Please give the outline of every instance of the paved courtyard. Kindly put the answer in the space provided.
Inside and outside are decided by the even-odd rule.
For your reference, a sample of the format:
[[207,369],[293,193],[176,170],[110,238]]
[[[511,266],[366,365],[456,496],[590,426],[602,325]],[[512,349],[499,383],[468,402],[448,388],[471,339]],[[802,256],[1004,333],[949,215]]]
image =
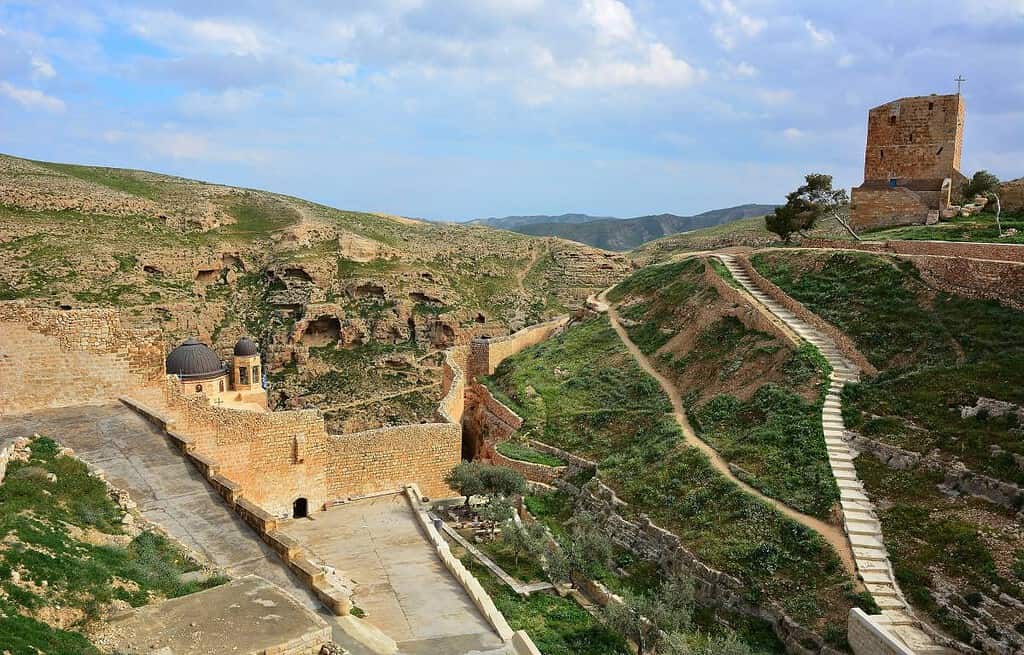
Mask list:
[[409,655],[467,653],[502,648],[502,643],[455,579],[449,574],[420,528],[404,494],[395,494],[366,499],[316,514],[311,518],[292,520],[282,529],[302,544],[316,561],[336,568],[341,576],[355,580],[358,584],[353,600],[366,614],[366,620],[398,642],[401,652]]

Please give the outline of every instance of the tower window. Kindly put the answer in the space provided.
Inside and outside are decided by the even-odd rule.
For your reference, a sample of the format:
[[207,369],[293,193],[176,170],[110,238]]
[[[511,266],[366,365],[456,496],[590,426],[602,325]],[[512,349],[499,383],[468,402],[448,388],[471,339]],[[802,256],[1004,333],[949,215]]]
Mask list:
[[249,383],[248,378],[248,367],[239,367],[239,384],[245,385]]
[[929,102],[928,105],[929,112],[930,111],[934,109],[934,102]]
[[897,121],[897,116],[892,114],[889,118],[889,124],[892,125],[896,125]]
[[940,146],[936,152],[936,155],[940,155],[943,151],[944,150],[944,146]]
[[879,151],[879,158],[880,160],[884,160],[884,151],[885,150],[881,149]]

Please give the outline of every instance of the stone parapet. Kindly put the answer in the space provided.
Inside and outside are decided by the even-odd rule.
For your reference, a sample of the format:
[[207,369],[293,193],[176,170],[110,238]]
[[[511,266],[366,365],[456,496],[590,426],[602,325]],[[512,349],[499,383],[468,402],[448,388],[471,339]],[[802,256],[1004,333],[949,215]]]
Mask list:
[[963,242],[915,240],[859,241],[813,238],[801,241],[801,247],[846,250],[857,250],[880,253],[965,258],[1009,262],[1024,263],[1024,245],[975,242]]

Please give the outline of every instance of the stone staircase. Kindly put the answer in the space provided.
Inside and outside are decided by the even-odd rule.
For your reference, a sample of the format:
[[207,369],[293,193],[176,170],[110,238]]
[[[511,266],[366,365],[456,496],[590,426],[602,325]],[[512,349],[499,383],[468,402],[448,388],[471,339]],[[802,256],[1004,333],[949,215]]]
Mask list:
[[846,382],[858,381],[860,373],[856,366],[843,356],[833,340],[790,311],[763,291],[731,255],[716,255],[746,291],[801,338],[816,347],[833,368],[823,407],[822,422],[829,463],[839,490],[845,530],[851,545],[858,574],[883,614],[870,617],[877,627],[897,637],[913,654],[926,655],[951,652],[939,646],[921,629],[897,584],[883,539],[880,523],[857,475],[849,447],[843,437],[845,428],[841,410],[841,391]]

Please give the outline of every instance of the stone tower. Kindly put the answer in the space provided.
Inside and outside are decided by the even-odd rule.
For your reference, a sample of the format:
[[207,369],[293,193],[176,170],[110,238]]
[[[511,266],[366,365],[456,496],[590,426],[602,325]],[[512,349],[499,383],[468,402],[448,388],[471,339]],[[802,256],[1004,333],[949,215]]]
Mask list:
[[959,170],[962,150],[965,106],[961,95],[956,94],[909,97],[892,101],[869,110],[863,184],[852,191],[851,224],[857,229],[936,222],[951,205],[952,192],[959,189],[966,180]]
[[958,177],[962,150],[965,109],[961,95],[933,95],[898,99],[871,109],[868,115],[868,130],[865,154],[864,181],[907,182],[915,180],[940,180]]

